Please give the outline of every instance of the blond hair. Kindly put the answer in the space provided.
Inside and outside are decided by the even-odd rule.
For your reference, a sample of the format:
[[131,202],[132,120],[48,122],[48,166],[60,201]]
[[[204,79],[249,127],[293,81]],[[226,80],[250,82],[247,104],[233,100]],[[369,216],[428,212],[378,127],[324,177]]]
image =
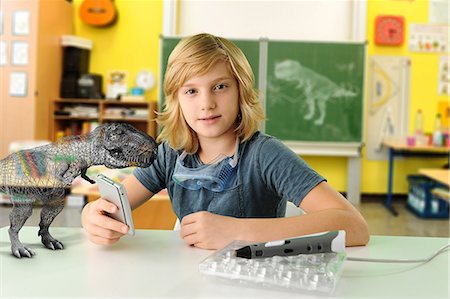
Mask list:
[[159,142],[167,141],[172,148],[178,150],[183,149],[189,153],[195,153],[199,148],[199,142],[196,134],[185,121],[177,97],[178,91],[186,81],[195,76],[206,74],[217,62],[225,62],[230,72],[238,83],[239,97],[239,113],[235,132],[242,141],[248,140],[258,129],[260,123],[264,118],[264,113],[256,91],[254,87],[254,76],[251,68],[243,52],[233,43],[227,39],[203,33],[182,39],[170,54],[164,80],[165,105],[162,112],[158,114],[157,122],[162,126],[162,131],[157,138]]

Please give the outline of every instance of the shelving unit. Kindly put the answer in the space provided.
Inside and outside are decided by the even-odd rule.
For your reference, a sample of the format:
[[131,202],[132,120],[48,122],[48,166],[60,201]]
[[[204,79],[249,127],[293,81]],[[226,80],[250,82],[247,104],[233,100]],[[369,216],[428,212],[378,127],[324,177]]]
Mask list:
[[[156,138],[156,122],[155,122],[157,106],[157,102],[135,101],[123,101],[109,100],[87,99],[57,99],[53,100],[52,117],[51,139],[54,141],[63,136],[88,133],[91,129],[91,125],[102,124],[108,122],[123,122],[128,123],[140,130],[145,132],[151,136]],[[112,108],[123,109],[134,110],[132,109],[147,110],[148,115],[137,116],[117,114],[111,114],[107,112]],[[72,111],[69,115],[58,115],[54,112],[59,112],[72,110],[83,107],[84,111],[78,114]]]

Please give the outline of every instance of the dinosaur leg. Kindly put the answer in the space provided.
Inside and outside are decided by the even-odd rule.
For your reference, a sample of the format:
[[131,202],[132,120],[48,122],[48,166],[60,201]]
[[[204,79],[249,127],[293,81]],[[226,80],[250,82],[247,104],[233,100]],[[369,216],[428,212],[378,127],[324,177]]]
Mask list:
[[315,107],[314,98],[310,96],[307,96],[306,102],[307,106],[307,110],[308,108],[306,115],[304,117],[305,120],[311,120],[313,118],[315,111]]
[[31,249],[26,247],[20,242],[18,235],[20,230],[28,218],[31,216],[33,207],[31,202],[27,203],[15,203],[12,210],[10,214],[10,227],[8,231],[11,243],[11,250],[12,254],[18,258],[25,257],[31,257],[35,254]]
[[49,232],[49,227],[57,215],[60,213],[64,206],[64,200],[55,200],[57,201],[52,201],[44,204],[41,212],[40,229],[38,234],[41,238],[42,243],[48,248],[53,250],[58,249],[62,249],[64,248],[62,243],[52,237]]
[[325,117],[326,117],[326,106],[327,98],[319,98],[317,103],[319,112],[319,116],[314,122],[315,125],[323,125]]

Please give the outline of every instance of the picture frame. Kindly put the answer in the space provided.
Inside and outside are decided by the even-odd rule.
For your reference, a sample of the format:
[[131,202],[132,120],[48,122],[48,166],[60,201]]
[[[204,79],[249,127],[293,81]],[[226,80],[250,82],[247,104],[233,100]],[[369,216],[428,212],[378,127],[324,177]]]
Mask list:
[[4,29],[4,14],[2,10],[0,10],[0,36],[3,35]]
[[29,43],[25,41],[13,41],[11,47],[11,65],[18,66],[27,66],[29,62]]
[[12,17],[12,34],[18,36],[24,36],[29,35],[30,31],[30,12],[27,10],[17,10],[19,11],[14,11]]
[[1,42],[0,40],[0,66],[6,66],[7,64],[8,59],[7,58],[7,46],[8,46],[7,42],[2,40]]
[[11,72],[10,74],[9,91],[9,95],[12,97],[25,97],[27,96],[28,86],[28,76],[27,72],[21,71],[17,71],[15,72]]

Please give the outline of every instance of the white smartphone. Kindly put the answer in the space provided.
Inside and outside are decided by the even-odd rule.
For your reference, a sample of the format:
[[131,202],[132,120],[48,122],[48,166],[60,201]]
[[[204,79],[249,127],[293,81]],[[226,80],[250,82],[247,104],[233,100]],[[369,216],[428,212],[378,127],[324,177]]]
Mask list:
[[109,216],[129,226],[128,234],[134,236],[135,232],[130,204],[127,195],[126,190],[123,185],[114,181],[102,174],[98,174],[96,179],[101,197],[109,201],[114,204],[118,207],[118,211],[114,213],[108,213]]

